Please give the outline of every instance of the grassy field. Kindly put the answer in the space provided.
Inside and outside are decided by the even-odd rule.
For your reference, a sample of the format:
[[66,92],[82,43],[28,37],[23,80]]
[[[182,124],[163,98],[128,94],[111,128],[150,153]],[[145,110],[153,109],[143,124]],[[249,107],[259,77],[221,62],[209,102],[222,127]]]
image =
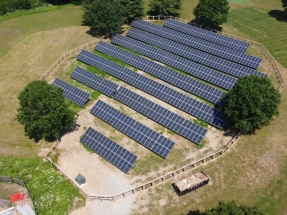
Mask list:
[[77,47],[94,39],[85,32],[89,29],[81,25],[81,17],[83,13],[80,7],[70,5],[58,7],[50,11],[39,13],[33,13],[29,15],[23,15],[0,21],[0,66],[1,87],[0,98],[0,115],[1,119],[0,126],[0,154],[22,156],[36,156],[44,150],[42,149],[50,145],[41,142],[37,145],[31,140],[24,136],[23,128],[15,119],[18,102],[17,95],[29,81],[36,79],[47,69],[65,52]]

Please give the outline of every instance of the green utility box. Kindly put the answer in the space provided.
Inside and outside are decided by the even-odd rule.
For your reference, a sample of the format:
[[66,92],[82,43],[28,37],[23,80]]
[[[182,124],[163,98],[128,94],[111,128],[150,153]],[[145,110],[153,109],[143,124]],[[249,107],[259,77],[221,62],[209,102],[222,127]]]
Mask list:
[[86,183],[85,177],[79,173],[75,179],[78,184],[81,185]]

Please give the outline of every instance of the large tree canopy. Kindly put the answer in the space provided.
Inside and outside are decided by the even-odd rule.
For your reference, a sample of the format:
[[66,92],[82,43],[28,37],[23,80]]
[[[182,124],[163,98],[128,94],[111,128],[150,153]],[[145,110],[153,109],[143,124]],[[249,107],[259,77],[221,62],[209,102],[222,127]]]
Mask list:
[[214,28],[219,28],[220,25],[227,22],[229,7],[229,5],[228,0],[200,0],[199,3],[193,11],[197,23],[205,27]]
[[120,0],[104,0],[106,1],[98,0],[84,0],[83,3],[83,7],[85,12],[84,17],[84,24],[90,26],[91,33],[99,36],[102,35],[106,35],[113,34],[117,33],[121,31],[121,27],[125,20],[125,12],[121,4]]
[[29,83],[19,95],[18,98],[20,102],[20,107],[18,110],[17,119],[24,127],[26,134],[31,138],[37,141],[43,138],[47,141],[51,141],[60,135],[61,130],[70,126],[74,123],[75,119],[76,113],[70,110],[65,102],[65,101],[62,89],[50,85],[45,81],[34,81]]
[[264,213],[257,208],[252,206],[245,206],[243,205],[239,206],[238,207],[234,201],[230,202],[226,202],[228,203],[221,202],[214,208],[209,210],[205,210],[204,212],[195,211],[197,212],[190,211],[188,214],[207,215],[265,215]]
[[137,19],[141,19],[141,18],[144,14],[144,4],[143,0],[121,0],[121,4],[124,9],[125,19],[129,21],[129,22]]
[[264,77],[264,78],[254,75],[250,75],[239,79],[232,89],[228,92],[222,100],[223,104],[222,109],[226,117],[227,121],[227,125],[230,130],[236,132],[242,130],[244,134],[250,134],[256,132],[254,131],[261,128],[261,127],[269,125],[270,121],[273,120],[273,116],[277,116],[279,114],[278,110],[278,106],[281,100],[281,96],[279,92],[273,87],[269,78]]
[[149,4],[150,10],[147,12],[151,15],[157,15],[164,16],[166,15],[179,16],[182,5],[182,0],[151,0]]

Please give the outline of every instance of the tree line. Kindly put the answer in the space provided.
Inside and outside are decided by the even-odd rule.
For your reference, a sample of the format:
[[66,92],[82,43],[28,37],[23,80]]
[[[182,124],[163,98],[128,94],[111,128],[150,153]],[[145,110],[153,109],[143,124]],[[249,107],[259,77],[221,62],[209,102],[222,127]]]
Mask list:
[[27,10],[35,8],[44,6],[48,4],[59,5],[71,3],[78,5],[82,3],[82,0],[0,0],[0,15],[4,15],[5,14],[14,12],[18,10]]

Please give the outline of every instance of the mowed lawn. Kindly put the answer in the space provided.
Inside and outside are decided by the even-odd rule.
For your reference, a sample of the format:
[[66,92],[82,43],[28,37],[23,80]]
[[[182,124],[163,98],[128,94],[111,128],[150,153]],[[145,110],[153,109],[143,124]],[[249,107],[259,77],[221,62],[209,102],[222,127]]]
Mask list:
[[18,106],[18,101],[17,97],[19,93],[29,81],[35,80],[59,58],[64,53],[94,39],[85,32],[89,29],[81,25],[83,12],[81,8],[72,5],[68,5],[46,12],[21,16],[0,21],[0,90],[0,148],[0,155],[35,156],[40,152],[39,149],[50,145],[43,143],[36,144],[24,135],[23,127],[15,120]]

